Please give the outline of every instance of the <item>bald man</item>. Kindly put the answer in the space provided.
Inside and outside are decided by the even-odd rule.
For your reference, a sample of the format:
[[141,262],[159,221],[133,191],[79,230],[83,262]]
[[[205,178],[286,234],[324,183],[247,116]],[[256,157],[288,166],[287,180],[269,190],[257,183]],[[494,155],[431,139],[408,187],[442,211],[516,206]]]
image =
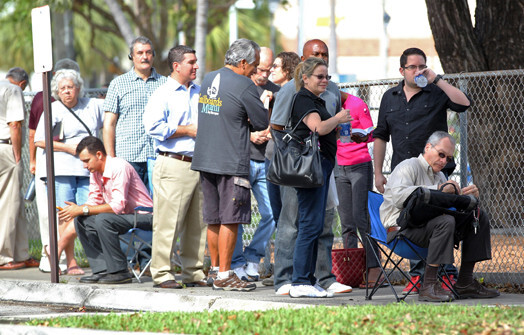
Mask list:
[[[269,127],[263,131],[251,132],[250,137],[250,170],[249,179],[252,191],[258,204],[258,208],[261,218],[257,228],[249,245],[243,249],[242,235],[243,231],[242,225],[239,225],[237,240],[232,260],[232,268],[240,279],[248,281],[258,281],[260,276],[258,271],[260,259],[265,256],[265,250],[269,239],[273,233],[275,228],[275,224],[270,204],[266,180],[265,157],[266,146],[269,139]],[[269,80],[270,70],[272,66],[274,58],[272,50],[266,47],[261,47],[260,56],[260,62],[255,73],[250,77],[256,86],[260,97],[266,90],[275,93],[281,88]],[[273,99],[266,99],[265,104],[266,108],[270,109],[273,103]],[[267,271],[270,260],[267,256],[264,262]],[[269,120],[269,115],[265,113],[265,117]]]
[[[275,243],[275,270],[274,279],[275,291],[277,295],[288,295],[291,287],[291,279],[293,271],[293,253],[297,234],[298,202],[295,188],[280,186],[282,204],[277,224],[278,228]],[[331,295],[352,292],[352,287],[337,282],[335,276],[331,273],[332,267],[331,251],[334,237],[332,227],[334,219],[334,204],[329,195],[323,231],[318,240],[318,254],[315,275],[318,279],[318,284]],[[278,93],[272,113],[270,124],[276,129],[283,129],[289,118],[289,113],[293,96],[296,92],[295,81],[291,80],[282,87]],[[334,115],[341,110],[342,99],[338,85],[329,80],[327,90],[319,96],[325,101],[326,108],[330,114]],[[322,40],[314,39],[304,43],[302,61],[310,57],[322,58],[327,64],[329,60],[329,53],[327,45]],[[267,159],[271,157],[266,155]]]

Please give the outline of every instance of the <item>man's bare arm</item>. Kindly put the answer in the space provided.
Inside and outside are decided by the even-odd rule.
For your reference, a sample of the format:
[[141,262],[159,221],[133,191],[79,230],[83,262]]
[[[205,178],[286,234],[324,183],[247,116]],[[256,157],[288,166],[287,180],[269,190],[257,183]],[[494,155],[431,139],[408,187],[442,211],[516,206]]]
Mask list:
[[118,118],[118,114],[111,112],[105,112],[104,118],[103,133],[103,140],[107,155],[112,157],[116,157],[115,148],[115,135],[116,125]]

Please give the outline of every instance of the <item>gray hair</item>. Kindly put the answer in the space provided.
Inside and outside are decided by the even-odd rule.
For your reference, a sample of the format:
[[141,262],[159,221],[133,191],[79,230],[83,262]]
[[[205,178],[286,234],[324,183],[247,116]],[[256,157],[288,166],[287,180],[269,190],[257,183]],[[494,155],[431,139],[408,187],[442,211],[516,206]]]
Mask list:
[[79,98],[83,97],[84,93],[83,86],[83,80],[78,72],[74,70],[68,69],[64,69],[56,72],[51,82],[51,89],[52,95],[56,100],[60,100],[58,94],[58,85],[62,80],[67,79],[72,81],[76,87],[80,89]]
[[78,72],[80,72],[80,68],[78,63],[75,61],[71,59],[67,58],[64,58],[57,61],[54,67],[55,72],[60,70],[67,69],[74,70]]
[[427,144],[431,144],[433,147],[439,144],[444,138],[448,138],[454,147],[456,145],[456,141],[454,137],[448,133],[443,131],[436,131],[432,134],[431,134],[426,143]]
[[247,64],[253,64],[256,60],[256,52],[260,53],[260,46],[254,41],[243,38],[239,39],[232,43],[229,49],[226,53],[224,63],[226,65],[231,65],[237,67],[242,60],[246,60]]
[[315,57],[309,57],[304,61],[298,64],[295,70],[295,78],[294,76],[295,81],[296,91],[300,90],[300,88],[304,87],[303,75],[309,78],[313,73],[316,68],[321,65],[328,67],[328,65],[323,59]]
[[22,68],[20,67],[15,67],[10,69],[9,69],[6,75],[6,78],[12,77],[13,81],[19,83],[25,80],[27,83],[29,79],[27,72]]
[[151,47],[153,53],[153,57],[155,54],[154,47],[152,41],[148,38],[144,36],[140,36],[136,38],[131,42],[129,52],[129,58],[132,60],[134,49],[135,44],[139,43],[142,44],[149,44]]

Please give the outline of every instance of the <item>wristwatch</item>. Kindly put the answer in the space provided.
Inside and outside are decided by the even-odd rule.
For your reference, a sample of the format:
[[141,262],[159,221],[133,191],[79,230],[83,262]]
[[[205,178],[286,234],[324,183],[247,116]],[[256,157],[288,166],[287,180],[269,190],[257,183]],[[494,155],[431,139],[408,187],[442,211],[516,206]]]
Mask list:
[[436,85],[440,79],[443,79],[443,76],[439,74],[435,77],[435,78],[433,82],[433,84],[434,84]]
[[89,215],[89,208],[87,205],[83,207],[83,215],[85,216]]

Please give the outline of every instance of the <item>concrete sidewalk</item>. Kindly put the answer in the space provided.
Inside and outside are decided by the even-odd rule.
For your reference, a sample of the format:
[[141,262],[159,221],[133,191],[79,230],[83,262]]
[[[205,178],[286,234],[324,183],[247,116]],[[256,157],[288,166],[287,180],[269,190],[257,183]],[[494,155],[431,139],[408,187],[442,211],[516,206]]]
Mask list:
[[[336,295],[332,298],[317,299],[313,298],[301,298],[295,299],[288,296],[275,296],[274,287],[266,287],[257,282],[257,289],[251,292],[236,292],[216,291],[208,287],[201,288],[169,289],[162,289],[154,288],[150,277],[145,277],[143,283],[134,282],[130,284],[112,285],[88,285],[79,283],[80,276],[61,276],[58,284],[50,284],[50,274],[41,272],[36,268],[27,268],[18,270],[0,271],[0,301],[67,306],[82,309],[105,311],[109,310],[126,311],[181,311],[246,310],[263,310],[279,308],[297,308],[320,305],[334,306],[374,304],[385,304],[395,302],[394,296],[389,287],[381,288],[370,302],[365,299],[365,290],[356,288],[352,293]],[[519,294],[512,294],[502,293],[500,297],[494,299],[476,300],[471,299],[454,301],[453,304],[476,305],[480,304],[489,305],[514,305],[524,306],[524,296]],[[409,303],[419,303],[416,294],[405,299]],[[397,286],[396,291],[399,295],[403,287]]]

